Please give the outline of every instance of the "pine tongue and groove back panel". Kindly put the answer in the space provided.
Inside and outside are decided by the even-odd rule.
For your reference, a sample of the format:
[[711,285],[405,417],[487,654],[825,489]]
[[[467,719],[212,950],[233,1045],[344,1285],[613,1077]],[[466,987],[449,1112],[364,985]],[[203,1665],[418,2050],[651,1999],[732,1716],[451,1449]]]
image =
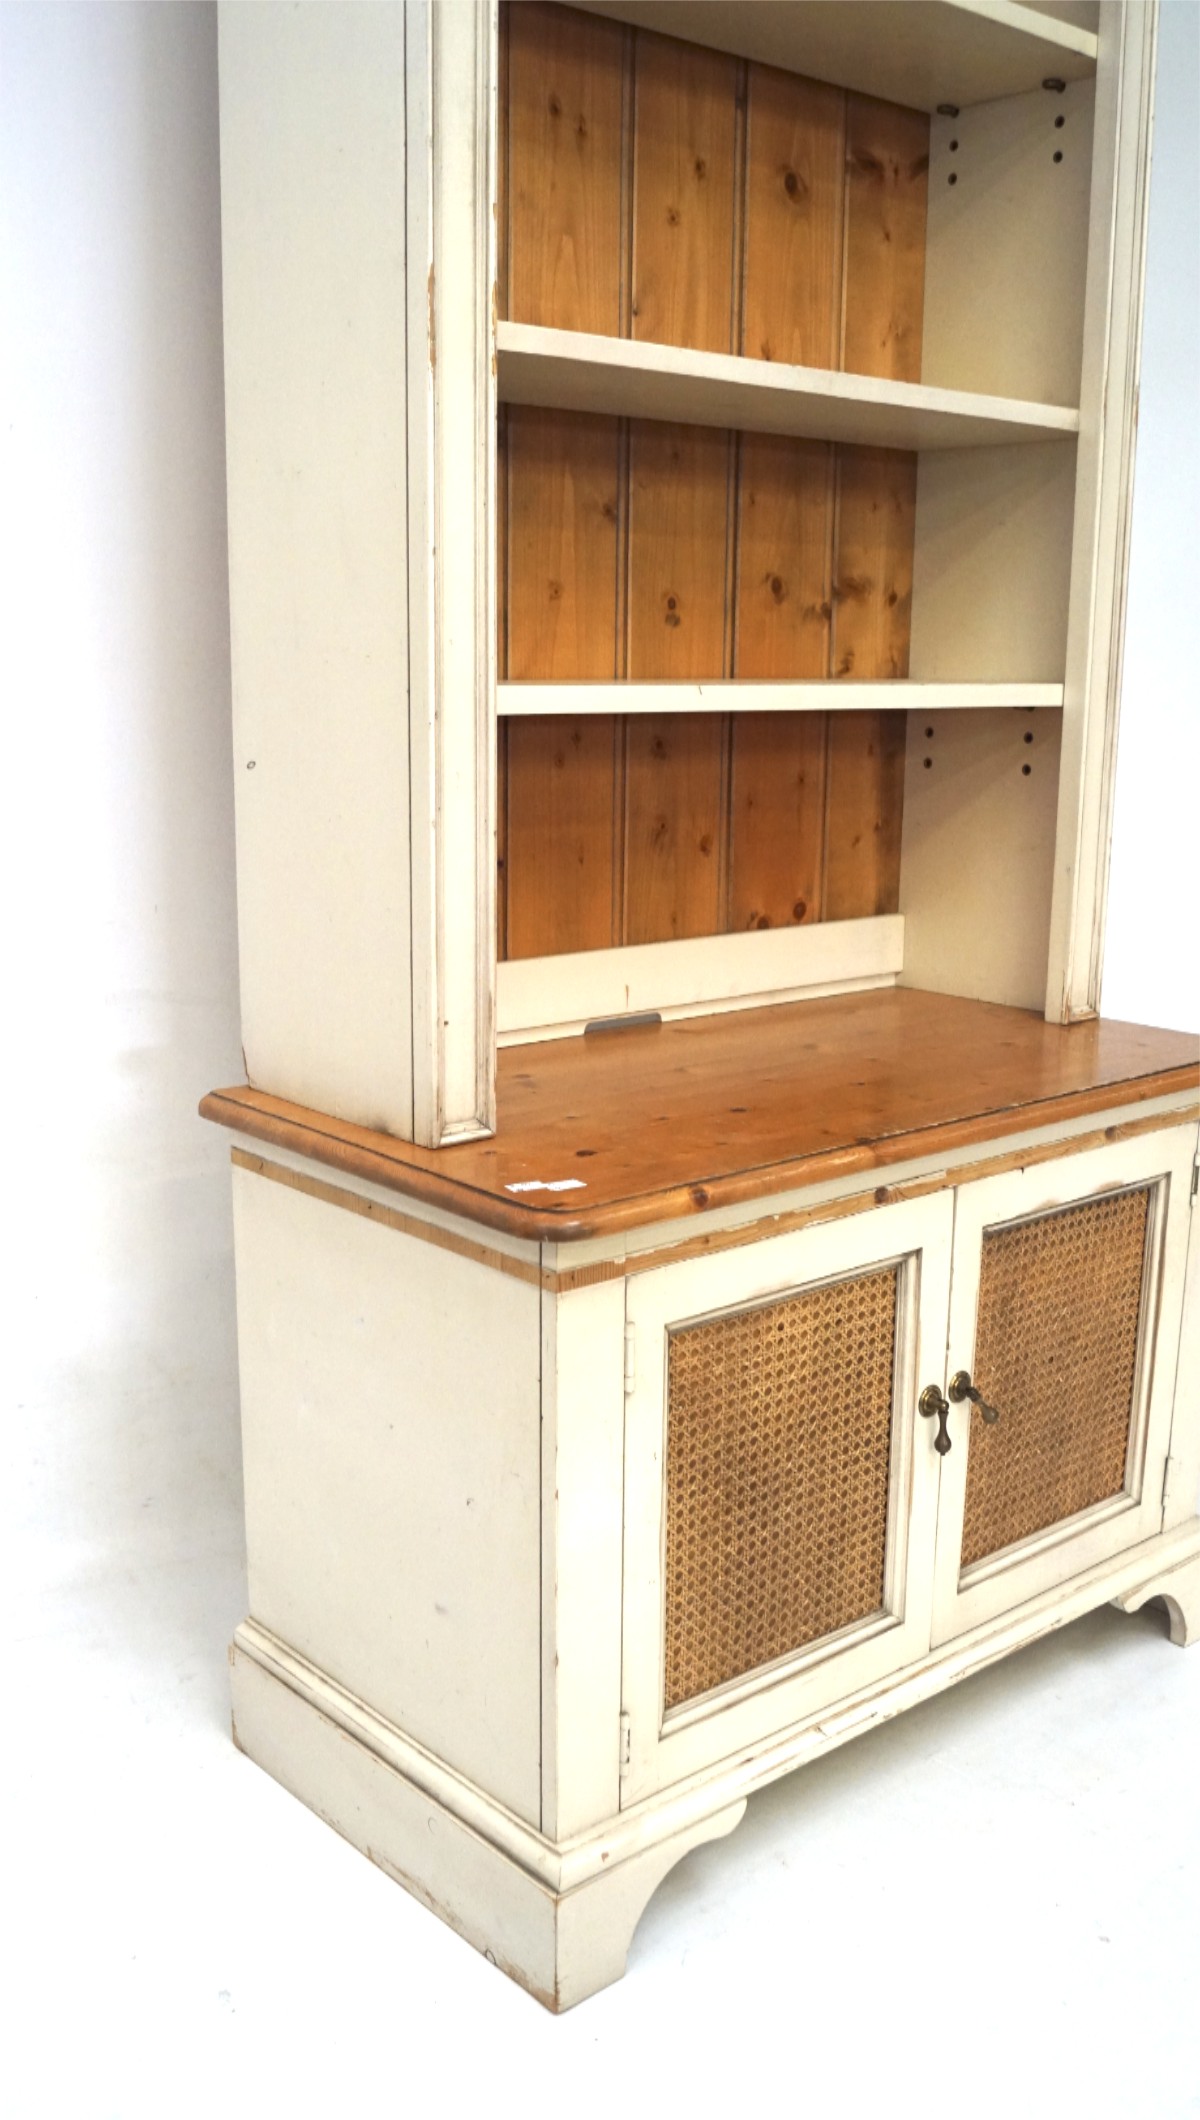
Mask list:
[[[925,115],[536,0],[502,8],[501,303],[511,319],[919,381],[929,126]],[[907,454],[510,406],[501,414],[500,674],[518,680],[894,678],[908,674],[916,458]],[[519,957],[896,910],[898,898],[904,724],[902,714],[775,714],[515,718],[501,727],[501,955]]]

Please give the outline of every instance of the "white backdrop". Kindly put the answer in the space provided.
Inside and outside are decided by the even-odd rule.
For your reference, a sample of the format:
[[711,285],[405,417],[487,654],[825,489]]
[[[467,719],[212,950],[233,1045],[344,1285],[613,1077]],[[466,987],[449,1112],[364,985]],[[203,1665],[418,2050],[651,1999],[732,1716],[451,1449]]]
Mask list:
[[18,1404],[16,1497],[26,1537],[17,1581],[68,1580],[127,1555],[189,1550],[236,1498],[236,1397],[225,1145],[194,1116],[198,1097],[219,1080],[239,1079],[226,583],[215,8],[113,4],[5,7],[0,70],[5,348],[3,628],[9,948],[10,1166],[21,1207],[8,1221],[8,1356]]
[[[9,1698],[22,1697],[27,1736],[6,1752],[20,1834],[26,2065],[16,2067],[21,2115],[214,2111],[195,2085],[216,2067],[226,2113],[236,2058],[277,2085],[263,2112],[307,2112],[303,2087],[380,2066],[400,1988],[447,1968],[447,2029],[460,1993],[518,2040],[541,2042],[543,2022],[432,1923],[235,1757],[225,1736],[224,1643],[243,1606],[226,1140],[193,1116],[205,1088],[239,1078],[224,526],[215,24],[211,5],[98,0],[0,9],[0,196],[4,218],[3,567],[9,1064],[4,1489]],[[1104,1010],[1184,1028],[1197,1025],[1194,787],[1200,635],[1196,565],[1200,13],[1192,0],[1165,0],[1131,594]],[[667,1958],[701,1946],[685,1880],[658,1919]],[[333,2012],[302,2069],[291,2009]],[[590,2049],[611,2011],[572,2031],[577,2111]],[[374,1922],[383,1941],[369,1963],[328,1924]],[[154,2074],[181,2042],[199,2076],[168,2092]],[[745,1860],[734,1851],[680,1877],[719,1879],[732,1894]],[[957,1696],[939,1727],[946,1745],[974,1742]],[[755,2006],[753,1986],[736,1991],[741,1946],[717,1971],[743,2012]],[[832,1770],[860,1795],[872,1776],[861,1763]],[[285,2101],[266,2048],[293,2057]],[[759,1825],[758,1871],[783,1863]],[[1040,1690],[1059,1684],[1050,1647]]]

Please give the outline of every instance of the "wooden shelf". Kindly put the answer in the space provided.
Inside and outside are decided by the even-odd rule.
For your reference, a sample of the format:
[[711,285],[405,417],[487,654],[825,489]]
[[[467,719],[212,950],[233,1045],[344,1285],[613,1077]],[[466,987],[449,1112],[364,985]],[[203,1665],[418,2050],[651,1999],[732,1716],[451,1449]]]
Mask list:
[[496,690],[500,717],[709,712],[877,712],[897,709],[915,711],[1062,708],[1062,683],[956,683],[895,680],[872,682],[829,681],[559,682],[501,683]]
[[1076,409],[657,344],[503,321],[497,327],[499,397],[503,402],[563,410],[758,431],[894,449],[954,449],[1072,438],[1080,431]]
[[1195,1037],[1094,1019],[1065,1029],[1022,1010],[912,990],[894,989],[509,1049],[500,1054],[496,1137],[430,1151],[244,1087],[215,1091],[201,1102],[201,1115],[241,1133],[515,1236],[557,1241],[603,1235],[769,1196],[789,1188],[958,1150],[1119,1106],[1195,1091],[1200,1078]]
[[651,0],[573,0],[587,10],[931,112],[944,102],[963,107],[1040,88],[1047,76],[1074,81],[1096,74],[1097,34],[1010,0],[903,0],[902,28],[897,34],[897,0],[855,0],[848,6],[821,0]]

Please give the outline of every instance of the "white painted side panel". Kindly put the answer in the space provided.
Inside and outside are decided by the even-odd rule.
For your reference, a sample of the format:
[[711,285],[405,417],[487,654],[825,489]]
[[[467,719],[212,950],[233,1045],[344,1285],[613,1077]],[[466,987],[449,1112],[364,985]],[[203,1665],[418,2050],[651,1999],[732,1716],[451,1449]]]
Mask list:
[[562,1841],[614,1814],[618,1807],[618,1730],[621,1705],[621,1619],[624,1417],[623,1362],[625,1295],[623,1282],[615,1280],[557,1297],[543,1296],[543,1832]]
[[1057,94],[1037,87],[1030,94],[988,102],[931,119],[922,381],[941,388],[994,393],[1077,408],[1079,401],[1090,191],[1094,82],[1079,81]]
[[1025,714],[1000,712],[908,716],[900,904],[905,923],[905,960],[901,985],[1038,1010],[1043,1001],[1052,886],[1061,715],[1054,711]]
[[233,1661],[234,1733],[240,1749],[362,1850],[506,1972],[548,2000],[554,1981],[554,1895],[478,1832],[463,1824],[373,1749],[353,1738],[236,1644]]
[[922,455],[918,470],[910,676],[919,682],[1062,682],[1065,663],[1075,477],[1075,443],[1069,442],[973,451],[946,451]]
[[251,1616],[391,1721],[536,1826],[540,1817],[539,1291],[532,1286],[238,1169],[233,1174]]
[[228,484],[243,1039],[254,1085],[349,1120],[412,1135],[405,381],[405,168],[402,7],[316,0],[297,8],[271,1],[220,8],[220,85]]
[[1097,80],[1093,200],[1089,236],[1081,419],[1065,674],[1064,728],[1056,844],[1056,869],[1045,1008],[1048,1019],[1069,1022],[1099,1007],[1118,725],[1140,371],[1141,333],[1158,0],[1133,0],[1104,8]]

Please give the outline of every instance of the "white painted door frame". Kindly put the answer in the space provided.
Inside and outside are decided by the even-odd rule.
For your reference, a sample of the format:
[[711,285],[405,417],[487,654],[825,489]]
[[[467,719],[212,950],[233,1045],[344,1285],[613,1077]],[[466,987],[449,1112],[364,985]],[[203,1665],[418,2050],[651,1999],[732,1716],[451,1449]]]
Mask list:
[[[932,1424],[919,1418],[916,1403],[923,1384],[942,1375],[951,1255],[952,1195],[948,1192],[879,1208],[866,1217],[781,1236],[732,1255],[686,1261],[635,1277],[627,1285],[627,1324],[632,1334],[632,1375],[627,1383],[625,1451],[625,1558],[623,1604],[623,1701],[629,1724],[621,1800],[625,1806],[772,1735],[926,1654],[929,1645],[938,1472]],[[901,1268],[895,1375],[885,1612],[664,1714],[665,1475],[668,1335],[673,1329],[899,1262]]]
[[1045,1012],[1050,1021],[1070,1022],[1096,1014],[1099,1007],[1115,781],[1139,384],[1159,0],[1101,0],[1083,359],[1054,877]]
[[1190,1219],[1189,1194],[1196,1143],[1195,1125],[1185,1125],[1048,1164],[966,1184],[957,1191],[947,1371],[972,1370],[983,1237],[988,1229],[1033,1218],[1113,1190],[1150,1185],[1153,1191],[1125,1492],[971,1567],[960,1576],[963,1517],[971,1442],[979,1416],[963,1401],[950,1414],[951,1449],[941,1467],[932,1641],[935,1647],[1014,1608],[1154,1535],[1162,1529],[1164,1479],[1170,1439]]

